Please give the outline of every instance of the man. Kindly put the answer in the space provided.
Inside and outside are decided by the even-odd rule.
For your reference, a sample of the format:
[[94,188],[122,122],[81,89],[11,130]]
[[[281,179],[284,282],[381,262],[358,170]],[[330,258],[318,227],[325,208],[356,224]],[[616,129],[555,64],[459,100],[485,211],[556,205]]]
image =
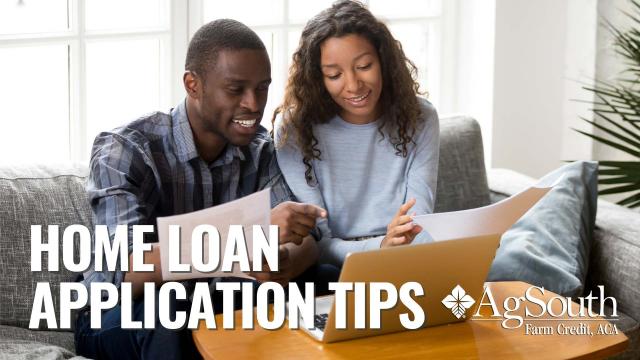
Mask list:
[[[113,131],[99,134],[94,143],[87,189],[97,224],[107,224],[113,238],[116,225],[155,224],[157,217],[186,213],[221,204],[269,187],[272,203],[271,222],[280,228],[280,272],[253,273],[259,281],[276,281],[283,284],[300,275],[317,260],[317,250],[313,238],[308,236],[317,218],[326,216],[326,212],[317,206],[292,202],[293,197],[278,167],[272,143],[265,129],[260,126],[271,80],[269,59],[263,43],[253,31],[237,21],[226,19],[212,22],[199,29],[191,40],[187,54],[183,82],[187,94],[186,99],[168,114],[154,113]],[[88,310],[81,312],[76,322],[76,347],[79,354],[94,358],[189,358],[196,355],[189,331],[176,332],[160,328],[153,330],[122,330],[120,326],[120,306],[103,313],[102,329],[90,329]],[[143,316],[143,282],[162,283],[158,246],[145,255],[145,262],[155,264],[155,272],[148,273],[96,272],[90,269],[85,273],[83,282],[88,286],[93,282],[112,282],[119,288],[122,281],[131,282],[135,301],[133,310],[134,318]],[[129,251],[133,241],[129,235]],[[185,304],[175,303],[176,309]]]

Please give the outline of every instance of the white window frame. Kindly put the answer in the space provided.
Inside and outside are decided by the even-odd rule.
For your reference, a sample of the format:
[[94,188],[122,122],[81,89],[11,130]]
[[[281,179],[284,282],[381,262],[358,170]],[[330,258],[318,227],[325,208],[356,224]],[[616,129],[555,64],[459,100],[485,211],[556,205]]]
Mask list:
[[69,53],[69,152],[68,160],[75,162],[87,162],[89,155],[85,153],[89,145],[86,132],[87,128],[86,85],[87,80],[86,67],[86,42],[119,39],[147,39],[152,38],[160,40],[160,76],[159,103],[164,107],[172,106],[176,99],[183,97],[181,84],[181,72],[176,72],[183,66],[188,40],[188,22],[187,17],[188,2],[179,0],[168,0],[166,11],[163,15],[165,25],[159,28],[140,29],[121,31],[106,31],[94,32],[85,30],[85,0],[69,0],[68,6],[70,25],[68,31],[56,32],[0,35],[0,47],[10,47],[35,46],[49,44],[68,45]]
[[[421,16],[397,19],[389,19],[386,23],[390,25],[416,23],[427,21],[431,22],[435,25],[438,36],[435,40],[438,44],[437,48],[440,54],[438,61],[439,68],[437,72],[436,83],[431,88],[421,89],[431,93],[437,91],[439,100],[438,111],[448,113],[455,111],[456,101],[456,54],[457,36],[456,27],[458,0],[441,0],[441,16]],[[289,0],[283,0],[283,20],[282,24],[258,25],[250,25],[254,31],[272,31],[278,35],[278,41],[282,45],[279,52],[271,59],[272,69],[278,69],[278,74],[288,74],[288,56],[290,50],[287,35],[290,30],[295,30],[304,28],[305,23],[290,23],[288,14]],[[203,0],[189,0],[188,33],[189,39],[204,23]],[[286,79],[274,79],[271,86],[270,97],[283,93],[286,85]],[[265,114],[262,124],[270,126],[271,114]],[[278,91],[273,91],[274,85],[283,87]],[[363,0],[364,5],[368,5],[369,1]]]
[[[86,162],[89,156],[86,152],[88,147],[87,130],[86,85],[87,80],[86,67],[86,42],[91,41],[140,38],[157,38],[161,40],[160,79],[159,97],[161,109],[165,111],[182,100],[185,96],[182,80],[185,58],[190,38],[203,23],[203,0],[169,0],[165,17],[165,27],[153,29],[138,29],[129,31],[89,32],[85,30],[85,0],[69,0],[69,8],[70,30],[61,32],[40,33],[13,35],[0,35],[0,47],[6,47],[51,44],[65,44],[69,46],[69,160],[77,162]],[[427,91],[438,91],[440,102],[438,110],[442,112],[452,112],[455,106],[456,76],[456,10],[458,0],[442,0],[442,12],[440,17],[420,17],[389,20],[388,24],[411,23],[426,21],[433,21],[437,26],[440,55],[439,59],[438,84]],[[273,54],[272,65],[283,78],[274,80],[270,96],[281,96],[286,84],[286,75],[288,71],[288,31],[302,29],[305,23],[289,23],[288,8],[289,0],[284,0],[284,11],[283,23],[274,25],[257,25],[252,27],[255,31],[269,30],[277,34],[280,47],[279,51]],[[263,123],[269,122],[271,114],[266,114]],[[274,92],[273,86],[280,87]]]

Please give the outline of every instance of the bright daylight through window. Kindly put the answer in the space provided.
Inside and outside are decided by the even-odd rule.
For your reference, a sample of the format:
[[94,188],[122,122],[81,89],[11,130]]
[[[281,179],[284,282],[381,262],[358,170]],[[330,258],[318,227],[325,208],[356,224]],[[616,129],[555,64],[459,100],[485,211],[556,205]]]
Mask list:
[[[178,77],[183,68],[184,54],[190,35],[204,23],[219,18],[234,18],[250,26],[260,35],[268,49],[272,64],[272,84],[262,125],[269,127],[273,110],[282,99],[291,56],[306,21],[329,5],[332,1],[276,0],[188,0],[2,0],[0,4],[0,100],[3,109],[0,153],[11,153],[12,157],[3,157],[2,162],[25,163],[88,161],[93,138],[101,131],[111,129],[152,111],[167,111],[184,97]],[[366,2],[374,14],[385,20],[411,60],[418,66],[421,87],[430,93],[430,100],[438,106],[441,82],[443,12],[446,2],[438,0],[370,0]]]

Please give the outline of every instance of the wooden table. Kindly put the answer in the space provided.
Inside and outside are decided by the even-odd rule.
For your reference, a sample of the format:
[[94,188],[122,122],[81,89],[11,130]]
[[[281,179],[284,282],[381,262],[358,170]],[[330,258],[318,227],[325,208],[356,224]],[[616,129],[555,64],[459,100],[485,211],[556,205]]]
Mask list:
[[[600,318],[582,322],[593,331],[595,335],[557,335],[556,330],[559,324],[576,327],[578,322],[574,320],[530,322],[536,326],[552,326],[555,334],[547,335],[525,334],[525,326],[509,330],[501,327],[501,321],[480,321],[474,320],[422,329],[329,344],[318,343],[301,330],[291,330],[286,327],[271,331],[257,327],[253,330],[244,330],[240,328],[229,330],[222,329],[222,314],[216,317],[219,330],[208,330],[202,321],[199,328],[193,331],[194,341],[205,359],[315,359],[349,359],[356,358],[379,359],[417,358],[452,359],[482,358],[489,359],[545,359],[549,358],[578,359],[600,359],[624,351],[629,343],[627,337],[620,331],[618,335],[600,335],[596,334],[599,325],[611,324]],[[497,282],[488,284],[500,309],[505,298],[511,296],[523,296],[525,291],[531,285],[521,282]],[[485,319],[491,315],[489,306],[483,306],[481,313]],[[544,296],[537,296],[545,301],[557,295],[546,291]],[[241,313],[237,310],[235,324],[241,324]],[[524,306],[514,313],[524,316]],[[571,303],[575,312],[579,311],[579,304]],[[553,301],[554,305],[560,308],[559,301]]]

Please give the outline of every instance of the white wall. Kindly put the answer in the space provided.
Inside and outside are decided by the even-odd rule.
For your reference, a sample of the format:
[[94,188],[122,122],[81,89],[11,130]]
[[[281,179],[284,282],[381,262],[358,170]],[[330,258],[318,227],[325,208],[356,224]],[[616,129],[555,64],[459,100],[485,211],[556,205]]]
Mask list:
[[456,95],[454,99],[454,106],[455,112],[472,115],[480,123],[483,138],[485,163],[487,167],[492,167],[491,150],[493,122],[494,46],[495,24],[495,0],[461,0],[456,8],[457,28],[456,44],[457,48],[456,61],[455,83]]
[[[620,55],[616,54],[613,45],[613,36],[604,26],[600,26],[598,30],[596,58],[596,75],[598,79],[608,81],[614,81],[621,76],[624,69],[624,60]],[[634,9],[630,1],[626,0],[599,0],[598,11],[601,19],[606,19],[622,30],[627,29],[634,24],[623,12],[634,13]],[[637,160],[630,155],[602,144],[595,142],[593,148],[593,158],[600,160]],[[600,129],[594,133],[601,134]]]
[[591,158],[591,140],[569,129],[573,127],[589,130],[585,123],[579,120],[579,116],[591,117],[588,104],[572,101],[576,99],[590,100],[590,94],[581,89],[582,83],[590,84],[595,76],[595,55],[597,32],[597,0],[496,0],[495,11],[495,40],[493,89],[492,166],[511,168],[534,177],[538,177],[561,165],[563,160]]

